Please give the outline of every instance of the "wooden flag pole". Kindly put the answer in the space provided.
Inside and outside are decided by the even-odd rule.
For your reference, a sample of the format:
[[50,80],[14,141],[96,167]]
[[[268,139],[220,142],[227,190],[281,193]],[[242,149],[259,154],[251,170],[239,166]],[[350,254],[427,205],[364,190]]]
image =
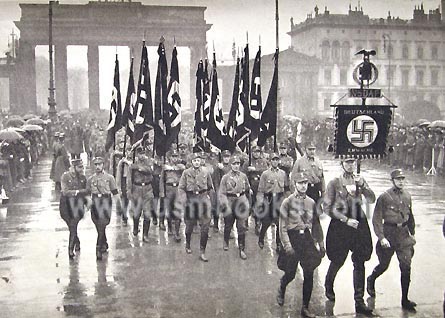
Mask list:
[[[278,4],[279,6],[278,0],[275,0],[276,10],[275,19],[276,25],[276,51],[277,57],[278,59],[279,49],[279,9]],[[278,126],[278,121],[279,105],[279,99],[278,95],[279,87],[279,81],[277,81],[277,115],[276,126]],[[277,134],[275,129],[274,138],[274,152],[277,152]],[[277,80],[278,78],[278,61],[276,61],[277,65]]]

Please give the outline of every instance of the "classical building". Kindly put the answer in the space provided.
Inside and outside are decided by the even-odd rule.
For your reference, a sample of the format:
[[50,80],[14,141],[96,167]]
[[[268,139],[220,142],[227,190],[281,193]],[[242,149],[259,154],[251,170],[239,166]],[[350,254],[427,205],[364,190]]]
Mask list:
[[[205,7],[191,6],[166,6],[144,5],[140,2],[124,1],[91,1],[86,4],[64,4],[54,1],[53,6],[53,34],[56,96],[57,107],[61,109],[68,108],[67,51],[67,46],[72,45],[87,46],[89,108],[93,110],[99,109],[99,46],[127,46],[131,48],[137,65],[139,65],[142,40],[145,36],[146,46],[158,46],[161,35],[165,37],[166,47],[173,47],[174,38],[179,46],[188,47],[190,51],[190,78],[193,83],[195,65],[205,49],[206,41],[206,33],[212,25],[206,23],[204,16]],[[14,62],[14,71],[9,78],[11,86],[15,88],[10,97],[11,111],[16,112],[25,112],[35,110],[37,105],[36,92],[35,49],[37,45],[48,45],[48,19],[49,9],[48,4],[39,4],[21,3],[21,19],[15,22],[16,27],[20,30],[20,37],[17,57]],[[190,87],[190,92],[194,93],[194,88]]]
[[[316,94],[318,72],[321,62],[318,58],[299,53],[290,48],[279,52],[279,115],[295,115],[299,117],[312,117],[317,111],[317,92]],[[230,66],[218,66],[218,77],[222,80],[221,99],[224,112],[229,112],[232,100],[232,96],[235,71],[235,65]],[[262,102],[264,107],[267,99],[274,69],[273,54],[262,55],[261,68],[261,82]],[[252,74],[254,60],[250,60],[249,64],[250,68],[250,74]],[[254,57],[256,53],[252,48],[249,54]]]
[[[445,25],[443,17],[439,9],[430,10],[426,13],[423,4],[415,7],[412,19],[408,20],[393,17],[389,11],[386,18],[373,19],[364,13],[362,8],[349,9],[348,14],[331,14],[327,8],[322,12],[315,6],[314,13],[309,14],[304,22],[294,25],[292,18],[290,32],[292,49],[297,52],[316,57],[321,61],[318,74],[317,103],[318,113],[326,115],[332,114],[331,104],[339,100],[345,93],[347,87],[358,87],[353,78],[352,73],[355,66],[360,63],[361,56],[355,56],[355,53],[363,48],[377,50],[377,55],[371,58],[379,71],[379,77],[374,86],[382,89],[383,94],[399,106],[400,113],[404,115],[404,107],[415,101],[425,102],[438,107],[443,118],[445,114]],[[442,0],[442,11],[445,5],[445,0]]]

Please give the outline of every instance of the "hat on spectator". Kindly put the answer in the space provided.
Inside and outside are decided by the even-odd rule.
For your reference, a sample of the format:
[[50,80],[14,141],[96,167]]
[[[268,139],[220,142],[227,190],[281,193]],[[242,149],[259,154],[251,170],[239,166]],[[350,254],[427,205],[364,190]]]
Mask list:
[[230,160],[230,162],[231,164],[236,163],[241,163],[241,160],[239,156],[232,156]]
[[274,159],[278,158],[279,160],[280,156],[278,153],[273,153],[270,155],[270,159]]

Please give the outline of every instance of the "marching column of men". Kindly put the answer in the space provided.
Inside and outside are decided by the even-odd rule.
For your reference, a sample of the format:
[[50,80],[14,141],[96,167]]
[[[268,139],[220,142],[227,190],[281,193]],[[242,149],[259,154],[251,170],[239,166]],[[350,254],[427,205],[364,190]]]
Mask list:
[[[335,302],[334,282],[350,251],[352,252],[354,297],[356,313],[372,316],[374,311],[364,303],[365,281],[368,294],[375,298],[375,280],[386,271],[394,252],[398,258],[401,272],[402,308],[415,312],[416,304],[408,298],[411,273],[411,262],[414,252],[414,219],[410,194],[404,189],[405,176],[400,168],[391,172],[393,187],[385,192],[378,198],[372,221],[377,240],[376,251],[379,262],[366,281],[365,262],[369,260],[373,251],[371,234],[367,219],[362,209],[363,199],[368,203],[374,203],[376,196],[363,177],[355,174],[357,159],[347,158],[341,160],[342,174],[325,185],[323,167],[320,160],[315,156],[315,146],[309,142],[305,149],[307,153],[293,164],[285,153],[286,148],[280,145],[280,153],[271,153],[269,163],[262,157],[260,148],[253,146],[251,162],[243,161],[239,155],[223,152],[219,163],[207,167],[203,153],[192,153],[186,162],[187,153],[182,146],[170,152],[161,167],[161,173],[154,172],[154,161],[146,156],[144,148],[138,147],[134,150],[136,154],[132,163],[131,153],[119,160],[117,172],[119,188],[113,176],[104,171],[104,159],[100,157],[93,158],[95,172],[89,179],[85,177],[82,159],[73,159],[69,170],[61,176],[60,215],[69,227],[68,255],[71,260],[80,249],[77,226],[85,213],[85,206],[90,207],[92,220],[97,230],[96,256],[98,261],[109,248],[105,231],[110,222],[112,206],[112,197],[125,190],[129,201],[128,210],[133,219],[133,233],[136,238],[139,232],[139,220],[143,212],[143,241],[147,242],[151,218],[156,216],[156,190],[164,203],[162,208],[168,223],[169,234],[173,234],[176,242],[181,242],[180,225],[183,218],[185,223],[185,250],[187,254],[192,254],[191,241],[195,225],[200,224],[200,261],[209,262],[206,253],[211,218],[217,233],[220,216],[224,222],[223,250],[227,252],[232,229],[236,221],[239,255],[242,260],[247,260],[246,249],[247,220],[252,209],[255,217],[261,224],[257,245],[263,250],[266,233],[273,223],[276,227],[275,239],[278,255],[277,265],[284,273],[280,281],[277,297],[278,305],[283,306],[287,286],[295,277],[298,264],[303,268],[303,305],[301,311],[302,317],[315,317],[309,308],[313,285],[313,273],[326,253],[330,263],[325,279],[325,295],[330,301]],[[326,237],[326,249],[319,217],[323,211],[331,218]],[[126,226],[127,211],[123,211],[122,220]],[[121,197],[120,210],[126,210]],[[155,178],[159,179],[158,185],[153,182]]]

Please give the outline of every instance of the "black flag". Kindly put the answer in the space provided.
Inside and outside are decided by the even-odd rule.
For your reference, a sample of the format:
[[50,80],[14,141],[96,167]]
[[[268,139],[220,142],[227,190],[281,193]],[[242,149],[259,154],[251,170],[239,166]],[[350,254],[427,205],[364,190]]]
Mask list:
[[251,130],[250,123],[249,91],[249,49],[247,44],[244,50],[244,55],[241,61],[240,88],[238,108],[236,119],[236,144],[242,151],[246,151],[247,145],[247,138],[249,135]]
[[122,115],[121,96],[120,91],[119,68],[119,64],[118,59],[116,54],[115,66],[114,77],[114,86],[112,92],[112,100],[110,110],[109,120],[107,130],[107,136],[105,146],[105,150],[108,151],[115,143],[115,135],[118,130],[122,127]]
[[257,144],[261,147],[265,145],[266,142],[269,137],[276,136],[277,115],[278,91],[278,57],[279,53],[277,49],[274,55],[274,71],[268,97],[263,111],[261,116],[260,125],[260,131]]
[[235,74],[233,90],[231,108],[230,107],[229,117],[227,125],[227,130],[229,138],[230,138],[235,145],[236,142],[236,129],[237,125],[236,120],[239,104],[238,100],[239,98],[239,76],[240,60],[241,59],[237,58],[237,62],[235,70]]
[[157,51],[159,56],[155,90],[155,106],[154,110],[155,122],[155,131],[154,142],[157,155],[164,156],[167,151],[167,135],[169,116],[167,96],[167,78],[168,74],[167,63],[165,52],[165,49],[162,38]]
[[204,74],[203,62],[204,61],[200,60],[198,66],[196,74],[196,104],[194,120],[194,152],[198,152],[205,149],[203,131],[204,118],[203,111],[203,100],[202,85]]
[[122,125],[126,127],[126,135],[130,136],[130,141],[134,140],[133,139],[134,131],[134,126],[133,119],[134,109],[136,101],[136,94],[134,85],[133,66],[133,57],[131,60],[129,79],[126,99],[125,106],[123,112],[122,121]]
[[211,94],[210,113],[208,127],[208,138],[212,146],[220,150],[220,151],[228,149],[233,151],[233,147],[229,141],[227,135],[226,131],[223,117],[222,108],[220,104],[219,95],[218,78],[216,66],[216,60],[214,52],[213,61],[213,66]]
[[250,91],[250,118],[251,140],[255,140],[258,136],[260,128],[260,121],[262,109],[261,81],[260,71],[261,63],[261,48],[259,48],[255,58],[252,74],[251,84]]
[[151,84],[150,79],[148,55],[144,40],[143,44],[140,69],[138,84],[137,104],[136,105],[134,117],[135,130],[134,135],[133,144],[142,142],[144,139],[148,138],[148,133],[153,127],[153,110],[151,90]]
[[177,55],[177,50],[175,46],[172,53],[172,58],[170,72],[170,79],[168,87],[168,113],[167,138],[167,150],[171,145],[177,138],[179,134],[181,126],[181,99],[179,93],[179,71]]

